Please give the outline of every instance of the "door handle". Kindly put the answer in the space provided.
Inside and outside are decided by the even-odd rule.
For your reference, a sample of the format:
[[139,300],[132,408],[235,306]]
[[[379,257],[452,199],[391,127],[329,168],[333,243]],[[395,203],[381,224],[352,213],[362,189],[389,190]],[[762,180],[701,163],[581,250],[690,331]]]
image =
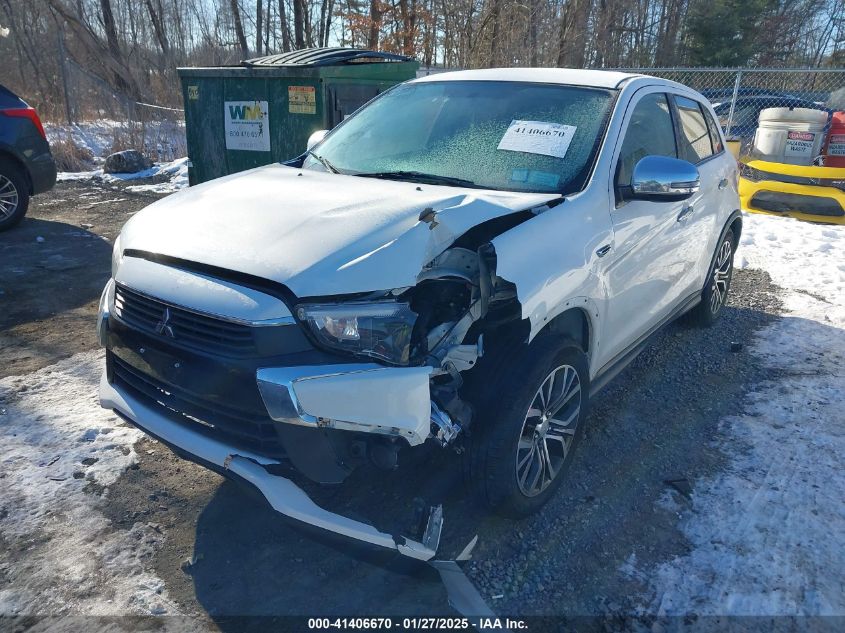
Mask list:
[[727,187],[728,183],[728,179],[726,178],[722,178],[724,179],[721,179],[718,185],[718,190],[723,190]]
[[603,246],[598,249],[597,249],[596,253],[598,257],[603,257],[610,252],[612,246],[608,244]]
[[676,218],[678,222],[682,221],[691,214],[694,210],[693,205],[688,205],[683,208]]

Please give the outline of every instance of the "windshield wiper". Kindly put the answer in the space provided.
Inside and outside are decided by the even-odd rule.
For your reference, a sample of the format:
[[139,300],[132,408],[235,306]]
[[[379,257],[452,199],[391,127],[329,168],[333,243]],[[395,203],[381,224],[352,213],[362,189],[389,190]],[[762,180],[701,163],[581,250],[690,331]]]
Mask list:
[[455,177],[424,173],[417,171],[409,171],[401,170],[397,171],[374,172],[370,173],[364,172],[353,174],[358,176],[383,179],[396,180],[406,180],[414,182],[421,182],[431,184],[438,184],[479,188],[485,188],[480,185],[470,180]]
[[311,150],[307,150],[307,155],[311,156],[323,165],[330,173],[338,174],[342,173],[326,158],[320,156]]

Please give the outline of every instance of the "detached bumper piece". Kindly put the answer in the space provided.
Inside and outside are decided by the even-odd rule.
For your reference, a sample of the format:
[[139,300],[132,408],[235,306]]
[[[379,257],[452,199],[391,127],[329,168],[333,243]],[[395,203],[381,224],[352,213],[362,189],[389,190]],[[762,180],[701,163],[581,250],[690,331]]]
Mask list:
[[405,438],[411,446],[422,444],[430,434],[432,411],[429,383],[432,367],[395,367],[366,364],[353,364],[285,367],[258,369],[257,384],[263,401],[271,418],[279,422],[315,428],[332,428]]
[[754,160],[741,165],[739,190],[742,208],[747,211],[788,216],[813,222],[845,224],[845,169],[841,168],[793,165]]
[[421,561],[429,561],[435,557],[439,543],[443,520],[441,506],[432,508],[421,541],[382,532],[371,525],[330,512],[317,505],[305,492],[289,479],[269,472],[266,467],[279,465],[280,461],[243,450],[235,450],[214,438],[181,425],[128,394],[121,393],[112,387],[104,374],[100,386],[101,406],[115,411],[145,432],[219,470],[228,471],[253,485],[278,513],[299,521],[362,542],[392,550]]

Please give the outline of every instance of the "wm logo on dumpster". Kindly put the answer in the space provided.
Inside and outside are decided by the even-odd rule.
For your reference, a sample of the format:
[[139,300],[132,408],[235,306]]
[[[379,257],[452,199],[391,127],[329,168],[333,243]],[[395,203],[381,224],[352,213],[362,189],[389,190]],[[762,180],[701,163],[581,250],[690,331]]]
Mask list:
[[230,119],[234,121],[250,121],[263,119],[264,114],[260,104],[257,103],[253,105],[228,105],[229,111]]

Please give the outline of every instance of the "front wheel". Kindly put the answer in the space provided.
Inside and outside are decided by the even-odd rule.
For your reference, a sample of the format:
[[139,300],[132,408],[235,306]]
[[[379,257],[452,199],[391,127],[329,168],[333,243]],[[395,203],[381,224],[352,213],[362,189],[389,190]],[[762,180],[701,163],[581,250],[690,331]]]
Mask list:
[[507,368],[487,387],[497,396],[480,409],[473,425],[473,435],[469,453],[471,482],[484,503],[501,514],[512,516],[525,516],[537,511],[549,500],[565,478],[574,452],[583,435],[589,395],[589,379],[587,356],[574,342],[549,336],[542,336],[527,346],[523,345],[505,361]]
[[689,312],[689,318],[695,324],[703,326],[710,326],[717,320],[727,300],[732,277],[734,254],[734,235],[732,230],[728,230],[719,242],[701,297],[701,302]]

